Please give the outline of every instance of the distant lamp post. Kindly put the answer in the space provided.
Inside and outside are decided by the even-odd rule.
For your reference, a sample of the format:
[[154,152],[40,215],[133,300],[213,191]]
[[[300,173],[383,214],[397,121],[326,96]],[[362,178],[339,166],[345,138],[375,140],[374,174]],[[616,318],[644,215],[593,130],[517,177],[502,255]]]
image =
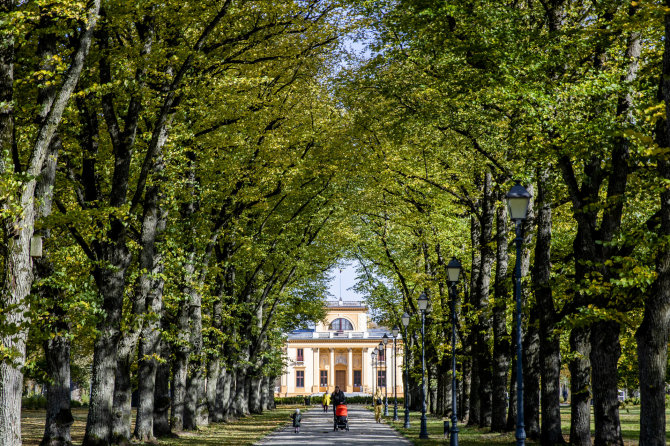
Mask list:
[[401,321],[404,329],[403,340],[403,360],[405,368],[404,405],[404,429],[410,429],[409,412],[408,398],[409,390],[409,381],[408,344],[407,329],[409,324],[410,316],[405,312],[401,317]]
[[397,355],[396,344],[396,340],[399,333],[399,329],[396,325],[392,328],[393,344],[393,380],[394,400],[393,421],[398,421],[398,415],[397,392],[397,385],[396,380],[397,368],[396,359]]
[[374,376],[372,389],[373,399],[373,408],[374,406],[375,386],[376,377],[377,375],[376,370],[376,366],[377,348],[371,353],[372,361],[373,374]]
[[429,300],[425,292],[422,292],[418,300],[418,304],[421,314],[422,359],[422,404],[421,425],[419,439],[428,439],[429,437],[427,429],[426,406],[426,395],[425,372],[425,315]]
[[388,362],[386,346],[388,342],[389,338],[387,333],[385,333],[382,338],[382,341],[384,353],[384,391],[385,395],[384,410],[384,416],[387,417],[389,416],[388,409]]
[[452,420],[450,440],[450,446],[458,446],[458,435],[459,431],[457,425],[457,391],[456,368],[456,302],[457,296],[456,285],[459,279],[461,268],[459,260],[454,257],[447,266],[448,279],[451,298],[452,328]]
[[516,434],[517,446],[525,446],[526,435],[524,421],[522,362],[521,299],[521,251],[523,239],[522,234],[522,223],[526,221],[531,194],[517,182],[506,195],[507,199],[508,208],[511,219],[515,224],[516,238],[515,292],[517,325],[516,329],[517,341],[517,421]]

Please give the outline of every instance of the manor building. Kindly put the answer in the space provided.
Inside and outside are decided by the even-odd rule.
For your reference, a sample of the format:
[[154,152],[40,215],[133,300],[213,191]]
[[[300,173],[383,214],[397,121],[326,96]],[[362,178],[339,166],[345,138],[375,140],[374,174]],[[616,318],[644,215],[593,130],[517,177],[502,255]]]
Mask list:
[[[336,385],[346,393],[356,393],[371,394],[378,385],[381,389],[383,394],[386,384],[389,398],[393,396],[393,386],[395,381],[398,396],[403,395],[403,371],[402,343],[399,335],[396,341],[396,355],[394,367],[393,340],[391,330],[377,326],[368,318],[367,309],[361,302],[340,300],[328,303],[326,319],[317,324],[314,330],[297,330],[289,334],[285,348],[285,352],[288,362],[280,381],[277,396],[288,396],[309,395],[333,391]],[[382,341],[384,333],[389,335],[385,353],[381,349],[381,354],[373,364],[371,353]]]

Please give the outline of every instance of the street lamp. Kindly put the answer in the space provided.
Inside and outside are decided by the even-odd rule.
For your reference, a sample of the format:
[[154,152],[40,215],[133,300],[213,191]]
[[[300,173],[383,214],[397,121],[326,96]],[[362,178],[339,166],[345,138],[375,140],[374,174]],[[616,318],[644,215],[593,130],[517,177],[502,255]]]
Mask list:
[[515,225],[516,239],[515,292],[517,323],[516,331],[517,337],[517,421],[516,434],[517,446],[524,446],[526,437],[524,421],[523,391],[522,364],[521,307],[521,249],[523,240],[522,235],[522,223],[526,220],[531,194],[517,182],[506,195],[509,213],[511,218]]
[[[386,357],[385,346],[381,340],[379,344],[378,343],[378,347],[380,354],[379,359],[380,367],[382,364],[382,359],[381,359],[383,356],[384,377],[384,381],[383,379],[385,389],[384,390],[386,389]],[[382,400],[384,399],[382,395]],[[384,415],[387,416],[387,413]]]
[[422,405],[421,426],[419,438],[422,439],[429,439],[427,428],[426,409],[426,395],[425,372],[425,315],[429,300],[425,292],[422,292],[418,300],[418,305],[421,312],[421,318],[422,356]]
[[384,391],[385,395],[384,410],[384,416],[387,417],[389,416],[388,411],[388,366],[387,368],[388,362],[386,346],[389,338],[386,332],[382,338],[383,347],[384,351]]
[[456,300],[457,298],[456,285],[459,279],[461,268],[460,262],[454,256],[447,266],[448,279],[451,298],[452,328],[452,423],[450,439],[450,446],[458,446],[457,410],[457,391],[456,368]]
[[404,403],[404,429],[410,429],[409,412],[408,400],[409,388],[409,371],[408,354],[409,350],[408,345],[407,328],[409,324],[410,316],[405,312],[401,317],[401,321],[404,329],[403,340],[403,361],[405,366],[405,370]]
[[375,387],[376,375],[376,366],[377,348],[375,348],[371,354],[372,360],[372,364],[373,374],[374,376],[372,389],[373,399],[373,408],[374,406]]
[[397,355],[396,344],[396,339],[399,333],[399,329],[396,325],[392,328],[393,344],[393,382],[394,398],[394,402],[393,421],[398,421],[398,415],[397,394],[396,375],[397,370],[396,359]]

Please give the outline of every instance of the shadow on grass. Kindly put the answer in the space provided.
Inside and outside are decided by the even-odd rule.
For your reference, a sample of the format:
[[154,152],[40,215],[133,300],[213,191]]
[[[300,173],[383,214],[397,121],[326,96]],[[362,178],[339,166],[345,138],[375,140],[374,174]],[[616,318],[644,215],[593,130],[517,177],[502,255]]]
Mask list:
[[[449,441],[443,432],[443,423],[445,419],[428,416],[427,424],[430,440],[419,440],[420,422],[420,413],[410,412],[410,429],[403,429],[404,421],[403,414],[398,422],[394,422],[389,418],[384,419],[387,423],[416,445],[448,445]],[[516,444],[514,432],[502,433],[492,433],[489,429],[459,425],[459,446],[507,445],[512,446]],[[628,406],[620,409],[620,422],[625,445],[630,446],[638,445],[640,410],[640,406]],[[562,430],[566,443],[569,438],[570,422],[570,406],[561,406],[561,414]],[[528,439],[525,444],[532,445],[540,444]],[[594,435],[593,413],[591,419],[591,431]],[[666,419],[670,419],[670,410],[666,410]],[[670,440],[670,428],[665,436]]]
[[[192,432],[181,432],[175,437],[159,439],[158,444],[168,446],[193,446],[200,445],[205,446],[252,445],[261,438],[287,424],[290,420],[289,416],[297,406],[280,406],[278,409],[246,417],[231,423],[216,423]],[[27,410],[22,412],[22,438],[24,446],[39,446],[44,430],[45,410]],[[75,421],[72,427],[72,439],[74,444],[81,444],[84,435],[87,413],[87,408],[72,409]],[[133,411],[132,424],[134,429],[134,421],[135,411]]]

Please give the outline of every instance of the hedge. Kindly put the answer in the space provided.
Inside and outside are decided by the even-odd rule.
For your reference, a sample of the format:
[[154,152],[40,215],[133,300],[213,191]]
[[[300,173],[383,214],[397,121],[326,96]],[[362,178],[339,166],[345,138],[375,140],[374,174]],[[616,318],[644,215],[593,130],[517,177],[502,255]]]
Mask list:
[[[289,397],[275,397],[275,405],[306,405],[305,396],[293,396]],[[359,404],[372,405],[372,396],[358,396],[350,396],[346,399],[348,404]],[[316,395],[314,396],[309,396],[309,404],[314,405],[321,405],[323,399],[322,395]],[[394,400],[392,395],[389,395],[388,400],[389,407],[393,405]],[[399,407],[402,407],[403,401],[402,397],[398,397],[398,403]]]

